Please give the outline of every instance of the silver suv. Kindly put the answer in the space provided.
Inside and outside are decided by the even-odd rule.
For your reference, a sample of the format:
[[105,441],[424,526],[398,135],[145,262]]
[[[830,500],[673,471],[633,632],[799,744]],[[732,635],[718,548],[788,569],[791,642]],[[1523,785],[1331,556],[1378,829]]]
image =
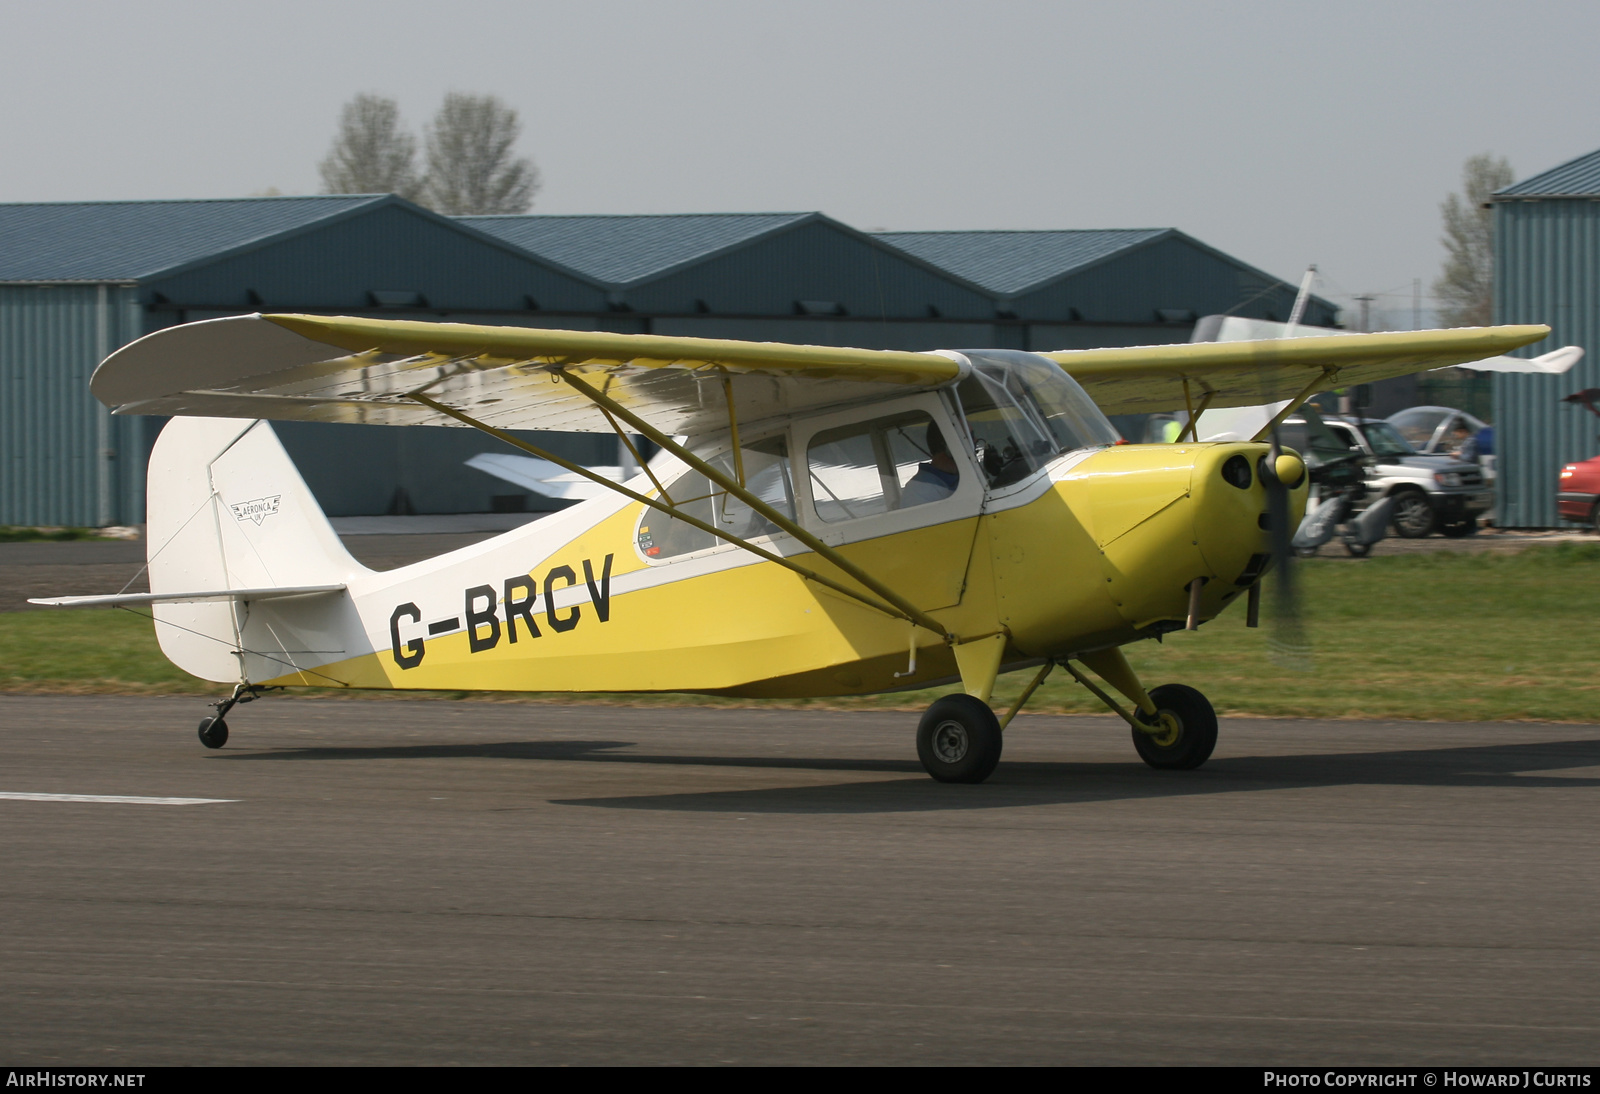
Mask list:
[[[1447,455],[1421,455],[1386,420],[1327,416],[1322,419],[1334,436],[1364,457],[1368,505],[1383,497],[1393,498],[1393,522],[1396,533],[1403,538],[1422,538],[1436,531],[1451,537],[1467,536],[1476,530],[1479,515],[1493,508],[1493,493],[1486,485],[1481,468]],[[1293,447],[1294,425],[1304,429],[1304,418],[1291,418],[1285,422],[1285,443]]]

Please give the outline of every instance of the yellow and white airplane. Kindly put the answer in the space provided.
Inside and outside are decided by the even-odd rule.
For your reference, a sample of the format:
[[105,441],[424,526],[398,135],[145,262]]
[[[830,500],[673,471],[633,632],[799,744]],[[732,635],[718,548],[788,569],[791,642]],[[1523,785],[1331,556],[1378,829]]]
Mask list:
[[[206,746],[222,747],[230,707],[275,686],[564,692],[679,691],[755,697],[852,695],[960,682],[922,717],[916,746],[928,773],[945,782],[982,782],[999,762],[1003,728],[1054,665],[1064,668],[1129,723],[1138,753],[1154,767],[1195,768],[1210,756],[1217,718],[1203,694],[1179,683],[1145,690],[1120,647],[1206,621],[1243,598],[1253,620],[1271,553],[1270,512],[1297,524],[1306,491],[1300,458],[1267,442],[1273,422],[1250,442],[1124,445],[1104,415],[1187,407],[1191,420],[1206,409],[1288,400],[1278,420],[1314,392],[1491,356],[1544,338],[1548,327],[1526,326],[1032,354],[1007,350],[906,352],[300,315],[254,315],[188,324],[151,334],[108,357],[92,379],[92,394],[120,413],[172,415],[150,456],[148,516],[149,593],[36,600],[57,606],[150,604],[163,653],[189,674],[236,686],[199,731]],[[604,494],[496,538],[393,571],[371,572],[346,552],[265,420],[472,426],[606,487]],[[506,435],[504,430],[605,431],[647,437],[663,451],[622,484]],[[1033,666],[1033,681],[1003,718],[988,703],[998,673]]]

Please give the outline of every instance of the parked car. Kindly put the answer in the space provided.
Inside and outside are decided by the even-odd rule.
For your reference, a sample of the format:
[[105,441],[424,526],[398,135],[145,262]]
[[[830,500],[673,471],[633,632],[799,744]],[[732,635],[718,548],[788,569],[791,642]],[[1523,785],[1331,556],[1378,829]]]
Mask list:
[[[1438,531],[1447,536],[1464,536],[1476,531],[1478,517],[1493,507],[1493,492],[1487,488],[1483,471],[1478,465],[1461,461],[1449,455],[1422,455],[1385,420],[1323,416],[1327,428],[1353,452],[1364,457],[1368,505],[1383,497],[1393,498],[1393,524],[1396,534],[1404,538],[1421,538]],[[1283,443],[1299,450],[1296,440],[1306,429],[1304,417],[1295,417],[1283,422]]]
[[1472,414],[1452,408],[1437,406],[1418,406],[1399,411],[1385,420],[1420,453],[1430,455],[1451,453],[1456,447],[1455,430],[1458,425],[1466,425],[1481,445],[1487,436],[1492,438],[1492,427]]
[[1596,532],[1600,532],[1600,455],[1586,460],[1565,465],[1560,473],[1558,500],[1558,509],[1561,519],[1589,524]]

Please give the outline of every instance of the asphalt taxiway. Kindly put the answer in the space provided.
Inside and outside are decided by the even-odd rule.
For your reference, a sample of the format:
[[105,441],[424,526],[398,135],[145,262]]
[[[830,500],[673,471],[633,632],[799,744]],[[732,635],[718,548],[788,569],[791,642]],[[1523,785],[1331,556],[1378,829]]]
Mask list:
[[[0,837],[0,1061],[10,1065],[234,1063],[897,1063],[1592,1064],[1600,1058],[1600,725],[1462,724],[1225,720],[1216,758],[1196,773],[1152,772],[1108,719],[1023,716],[1008,734],[1006,758],[988,785],[956,788],[928,781],[914,761],[914,714],[274,698],[235,710],[229,747],[208,752],[193,735],[204,704],[192,699],[0,696],[0,795]],[[62,796],[210,800],[190,803],[80,800]]]

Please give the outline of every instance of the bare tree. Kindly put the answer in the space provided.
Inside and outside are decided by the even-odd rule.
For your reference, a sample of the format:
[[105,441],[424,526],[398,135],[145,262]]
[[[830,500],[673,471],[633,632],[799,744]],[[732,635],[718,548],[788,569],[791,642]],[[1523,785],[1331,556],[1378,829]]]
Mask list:
[[1507,159],[1486,153],[1470,157],[1463,167],[1463,195],[1452,193],[1441,205],[1444,233],[1440,240],[1448,252],[1440,276],[1434,283],[1434,292],[1441,302],[1441,318],[1446,326],[1481,326],[1493,322],[1493,235],[1491,210],[1487,207],[1491,194],[1512,184],[1514,173]]
[[398,106],[395,101],[372,94],[359,94],[342,107],[338,132],[328,154],[319,167],[324,185],[323,192],[331,194],[369,193],[395,193],[410,199],[417,199],[422,184],[415,167],[416,139],[401,127]]
[[539,172],[531,160],[514,156],[514,146],[522,130],[516,111],[492,95],[476,96],[453,92],[448,94],[425,134],[427,174],[424,186],[425,202],[443,214],[454,215],[520,213],[529,209],[540,184]]

